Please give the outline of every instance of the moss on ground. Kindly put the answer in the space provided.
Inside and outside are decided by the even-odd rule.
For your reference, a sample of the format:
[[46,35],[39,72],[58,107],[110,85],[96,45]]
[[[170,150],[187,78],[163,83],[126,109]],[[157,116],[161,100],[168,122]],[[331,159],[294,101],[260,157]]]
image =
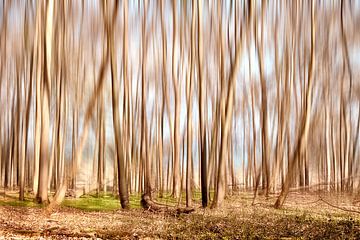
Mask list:
[[[86,211],[115,211],[121,208],[119,199],[115,196],[111,194],[102,194],[98,195],[94,194],[90,194],[88,195],[84,195],[78,198],[68,198],[64,200],[61,206],[74,208]],[[137,195],[130,195],[129,198],[130,204],[130,208],[140,208],[140,195],[136,194]]]
[[25,199],[24,201],[16,200],[6,200],[0,199],[0,206],[6,206],[23,207],[40,207],[40,205],[36,203],[31,199]]
[[[87,211],[115,211],[121,209],[120,202],[118,197],[111,194],[107,194],[101,193],[99,194],[95,193],[91,193],[82,196],[78,198],[68,198],[63,201],[62,206],[74,208]],[[180,204],[181,205],[185,203],[185,193],[182,193],[181,199],[180,203],[176,198],[172,197],[171,193],[164,193],[162,197],[154,197],[155,201],[162,204],[172,207],[176,206]],[[140,202],[141,198],[141,194],[132,194],[129,196],[130,208],[135,209],[141,208]],[[193,199],[194,202],[201,202],[201,193],[195,191]]]
[[0,195],[0,206],[5,206],[24,207],[39,207],[42,205],[37,204],[34,200],[33,196],[30,194],[27,193],[26,192],[24,201],[20,201],[19,198],[19,196],[17,192],[2,192]]
[[87,211],[109,211],[119,209],[120,207],[119,201],[113,197],[109,196],[105,196],[100,198],[90,196],[87,196],[78,198],[70,199],[65,199],[63,203],[62,202],[62,206],[74,208]]

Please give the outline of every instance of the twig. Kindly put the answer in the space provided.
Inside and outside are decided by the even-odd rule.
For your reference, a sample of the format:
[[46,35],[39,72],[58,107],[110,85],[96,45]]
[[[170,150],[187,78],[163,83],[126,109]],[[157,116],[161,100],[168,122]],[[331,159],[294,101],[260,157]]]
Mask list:
[[332,207],[340,210],[349,212],[356,213],[360,214],[360,211],[356,210],[348,209],[343,207],[337,206],[325,200],[321,197],[319,197],[319,200]]

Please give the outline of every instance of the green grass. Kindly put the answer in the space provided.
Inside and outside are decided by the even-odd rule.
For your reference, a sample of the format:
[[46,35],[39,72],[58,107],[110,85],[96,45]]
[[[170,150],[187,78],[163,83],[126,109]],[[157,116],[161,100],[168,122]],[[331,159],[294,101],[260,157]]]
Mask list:
[[[74,208],[87,211],[112,211],[117,210],[121,208],[119,199],[114,196],[115,195],[109,194],[105,194],[101,193],[99,194],[93,193],[89,193],[91,194],[84,195],[79,198],[68,198],[63,201],[62,206]],[[158,197],[154,194],[154,200],[159,203],[168,205],[169,206],[175,206],[178,204],[178,200],[172,197],[170,193],[164,193],[162,198]],[[132,194],[129,196],[130,208],[135,209],[141,208],[140,202],[141,198],[141,194]],[[193,201],[201,201],[201,192],[194,192],[193,197]],[[186,195],[184,191],[181,195],[181,203],[185,203]]]
[[[111,194],[106,194],[108,195],[101,194],[98,196],[95,194],[89,194],[83,196],[79,198],[70,199],[65,199],[63,203],[62,202],[62,206],[74,208],[87,211],[112,211],[117,210],[121,208],[119,199],[115,197],[115,196]],[[130,195],[129,198],[130,204],[130,208],[140,208],[140,195]]]
[[33,196],[31,195],[26,193],[24,201],[20,201],[18,197],[18,193],[16,192],[9,192],[7,193],[2,193],[0,196],[0,206],[6,206],[25,207],[38,207],[42,206],[40,205],[35,202],[34,203]]
[[[90,193],[79,198],[67,198],[63,201],[62,206],[69,207],[86,211],[113,211],[117,210],[121,208],[119,199],[112,194],[96,193]],[[6,193],[6,195],[0,196],[0,206],[9,206],[32,207],[40,207],[43,205],[37,204],[34,200],[34,196],[27,194],[25,196],[25,201],[18,201],[18,193],[14,192],[12,193]],[[179,200],[172,197],[170,192],[163,193],[163,197],[158,197],[158,194],[154,194],[153,197],[156,202],[170,206],[178,206]],[[141,194],[131,194],[129,197],[130,204],[130,208],[137,209],[141,208],[140,202],[141,198]],[[201,192],[195,191],[193,194],[193,201],[197,202],[201,202]],[[184,204],[186,200],[186,193],[182,191],[180,204]]]
[[97,197],[89,195],[86,195],[79,198],[69,199],[65,199],[61,206],[64,206],[79,209],[89,211],[110,211],[115,210],[120,208],[120,205],[119,200],[114,197],[110,195],[106,196]]
[[7,206],[24,207],[40,207],[40,205],[36,203],[31,199],[25,199],[24,201],[9,199],[8,200],[0,199],[0,206]]

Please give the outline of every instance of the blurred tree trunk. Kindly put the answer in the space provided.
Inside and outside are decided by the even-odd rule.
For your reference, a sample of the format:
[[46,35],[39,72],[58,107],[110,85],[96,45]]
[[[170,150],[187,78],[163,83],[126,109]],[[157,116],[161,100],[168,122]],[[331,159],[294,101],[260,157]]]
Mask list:
[[[255,14],[254,32],[255,36],[254,35],[256,45],[259,70],[261,91],[261,109],[260,113],[261,123],[261,132],[262,154],[262,167],[261,165],[262,173],[262,187],[265,191],[265,195],[268,196],[269,192],[270,175],[269,164],[269,158],[268,160],[269,154],[268,140],[267,119],[267,87],[266,80],[264,75],[263,52],[263,35],[264,31],[262,30],[259,38],[257,31],[257,19]],[[263,29],[264,25],[263,23],[265,15],[265,2],[262,2],[261,7],[261,29]]]
[[[117,74],[117,68],[115,46],[114,47],[115,41],[114,27],[118,11],[118,2],[115,2],[115,5],[113,9],[112,17],[110,23],[110,16],[106,13],[106,27],[108,43],[108,47],[110,52],[111,68],[112,95],[113,122],[114,129],[115,145],[115,154],[117,161],[118,173],[118,184],[120,201],[122,208],[126,209],[129,208],[129,203],[126,176],[125,168],[124,149],[122,138],[123,134],[122,130],[120,128],[119,105],[119,88]],[[109,6],[105,4],[104,7],[108,11]]]
[[142,99],[141,106],[141,139],[140,148],[142,171],[144,181],[143,198],[146,197],[152,198],[151,194],[152,189],[151,182],[150,177],[151,179],[151,170],[149,152],[148,136],[147,117],[147,87],[146,64],[148,45],[147,37],[148,37],[146,30],[147,20],[148,3],[146,1],[142,1],[144,5],[141,29],[142,48],[141,65],[141,101]]
[[179,84],[176,71],[177,69],[175,65],[176,63],[175,53],[177,41],[176,43],[177,34],[176,36],[177,26],[177,4],[175,0],[172,1],[173,24],[173,28],[172,51],[172,75],[174,94],[175,107],[174,124],[174,143],[173,176],[173,190],[172,194],[175,198],[179,198],[180,194],[180,186],[181,182],[180,175],[180,110],[181,104],[180,100],[181,85]]
[[[21,144],[22,148],[21,159],[19,189],[20,187],[19,196],[19,200],[23,201],[25,199],[24,196],[25,183],[26,167],[29,168],[29,166],[26,166],[26,162],[29,162],[28,154],[27,153],[29,145],[28,142],[28,132],[30,120],[30,113],[31,103],[33,88],[33,74],[32,76],[33,70],[34,55],[33,53],[34,49],[30,46],[30,42],[28,34],[27,28],[29,28],[28,17],[27,11],[25,9],[24,28],[24,39],[26,40],[25,45],[25,61],[30,60],[30,63],[28,64],[25,62],[25,79],[29,79],[27,84],[24,79],[24,88],[26,101],[25,104],[25,114],[23,119],[22,130],[23,135]],[[1,138],[0,136],[0,160],[1,158]],[[1,126],[1,119],[0,124]],[[1,79],[1,73],[0,76]],[[1,87],[1,81],[0,84]]]
[[[223,89],[220,98],[220,112],[222,120],[221,123],[220,152],[219,150],[219,164],[217,174],[217,185],[215,191],[214,201],[213,202],[212,207],[220,207],[225,197],[225,190],[226,184],[225,180],[226,178],[225,174],[226,160],[228,149],[227,150],[229,132],[231,121],[232,112],[234,99],[234,87],[237,76],[238,68],[239,70],[240,61],[242,50],[242,46],[239,44],[237,44],[238,48],[236,50],[235,57],[235,61],[231,70],[228,82],[227,95],[225,95],[225,91]],[[242,40],[240,38],[239,42]],[[221,87],[224,88],[224,86]]]
[[293,181],[293,176],[297,161],[299,161],[299,157],[303,154],[305,149],[307,145],[307,138],[309,129],[310,121],[312,99],[313,81],[314,76],[315,58],[315,8],[315,3],[314,0],[311,4],[311,56],[309,64],[308,76],[307,77],[308,81],[308,85],[306,91],[306,98],[305,107],[302,112],[300,123],[300,127],[298,135],[296,141],[293,154],[290,160],[286,177],[282,190],[275,204],[275,208],[280,208],[283,204],[289,191],[291,185]]
[[44,69],[43,76],[43,85],[41,91],[42,102],[41,113],[41,126],[40,147],[39,170],[39,182],[37,196],[37,201],[40,203],[44,203],[48,202],[48,186],[49,164],[49,127],[50,96],[52,76],[52,36],[54,3],[53,0],[48,0],[46,8],[46,22],[45,39],[44,37],[45,45],[44,63],[43,65]]
[[208,183],[207,160],[207,152],[206,135],[206,131],[204,122],[206,121],[207,115],[205,115],[205,110],[207,106],[205,102],[204,95],[204,88],[206,88],[205,82],[203,79],[203,60],[202,25],[202,0],[197,0],[198,6],[197,5],[198,14],[198,54],[197,52],[198,60],[198,65],[199,101],[199,118],[200,136],[199,134],[200,139],[199,143],[200,159],[201,184],[202,202],[202,207],[207,207],[208,203]]
[[195,64],[194,65],[195,55],[195,25],[196,21],[195,14],[195,0],[192,3],[192,13],[191,36],[191,53],[189,57],[189,61],[190,69],[187,74],[186,90],[187,96],[187,142],[186,146],[187,150],[186,177],[186,206],[188,207],[192,206],[192,191],[191,180],[193,172],[191,167],[192,165],[192,148],[193,150],[192,137],[193,134],[192,129],[192,95],[194,78],[195,72],[194,68]]

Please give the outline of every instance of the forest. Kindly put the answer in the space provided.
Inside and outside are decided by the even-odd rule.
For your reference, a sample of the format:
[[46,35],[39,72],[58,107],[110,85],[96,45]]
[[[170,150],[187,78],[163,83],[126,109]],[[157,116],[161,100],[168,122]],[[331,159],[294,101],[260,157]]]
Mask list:
[[0,5],[0,237],[36,239],[40,238],[59,239],[256,239],[360,239],[360,229],[360,1],[342,0],[293,0],[157,0],[1,0]]

